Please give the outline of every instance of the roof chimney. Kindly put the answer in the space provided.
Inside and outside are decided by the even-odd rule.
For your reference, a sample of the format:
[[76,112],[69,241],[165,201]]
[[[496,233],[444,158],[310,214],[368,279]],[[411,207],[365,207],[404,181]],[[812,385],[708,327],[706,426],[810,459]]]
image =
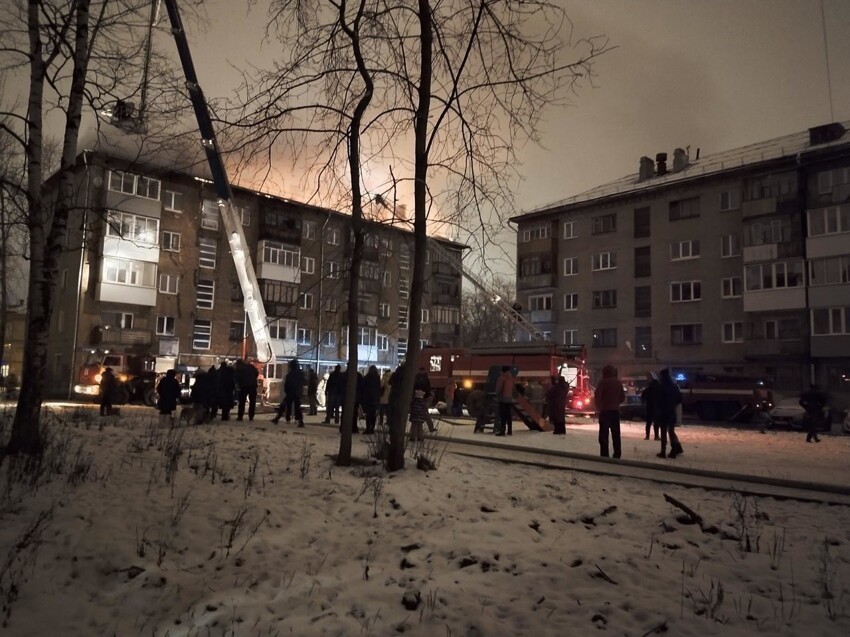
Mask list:
[[660,176],[667,173],[667,168],[666,164],[667,160],[667,153],[656,153],[656,174]]
[[678,172],[682,170],[688,166],[689,162],[689,155],[684,149],[680,148],[675,148],[673,155],[673,172]]
[[644,156],[640,158],[639,165],[639,182],[650,178],[654,175],[655,169],[654,163],[652,159],[648,157]]

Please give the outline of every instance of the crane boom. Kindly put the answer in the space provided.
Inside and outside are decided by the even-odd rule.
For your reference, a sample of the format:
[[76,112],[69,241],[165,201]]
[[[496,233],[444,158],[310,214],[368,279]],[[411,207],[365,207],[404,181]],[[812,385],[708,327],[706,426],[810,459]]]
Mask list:
[[497,291],[489,287],[473,275],[455,263],[455,258],[441,245],[433,239],[428,241],[430,249],[456,270],[479,290],[486,294],[496,308],[517,325],[528,333],[532,341],[546,341],[550,340],[530,321],[499,295]]
[[206,100],[197,78],[190,50],[177,5],[176,0],[165,0],[173,35],[201,136],[201,142],[209,165],[217,195],[217,202],[230,247],[232,256],[244,299],[244,308],[257,349],[257,357],[260,362],[273,362],[276,357],[261,296],[260,289],[240,220],[232,207],[232,191],[221,157]]

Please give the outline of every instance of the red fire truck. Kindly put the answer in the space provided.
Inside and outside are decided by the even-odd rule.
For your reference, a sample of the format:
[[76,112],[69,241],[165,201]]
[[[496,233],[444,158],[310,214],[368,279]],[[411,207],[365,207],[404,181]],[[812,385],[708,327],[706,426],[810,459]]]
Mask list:
[[444,390],[451,375],[458,384],[458,397],[466,407],[470,416],[477,417],[483,408],[488,372],[492,366],[509,365],[518,370],[516,378],[518,384],[524,386],[525,398],[532,403],[541,403],[553,376],[562,375],[570,385],[569,411],[580,413],[592,412],[592,388],[585,364],[586,350],[583,346],[559,346],[551,342],[525,342],[521,343],[505,343],[465,348],[440,348],[427,346],[420,352],[419,367],[426,370],[437,400],[444,401]]
[[683,410],[687,413],[694,413],[702,420],[729,420],[735,418],[749,419],[756,410],[768,411],[773,405],[772,393],[761,380],[749,377],[697,373],[693,374],[679,373],[675,378],[682,394]]

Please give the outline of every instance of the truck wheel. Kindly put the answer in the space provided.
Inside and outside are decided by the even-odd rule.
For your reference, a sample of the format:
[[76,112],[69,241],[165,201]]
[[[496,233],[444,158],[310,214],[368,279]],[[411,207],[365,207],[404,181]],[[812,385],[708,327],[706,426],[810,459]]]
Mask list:
[[707,421],[717,420],[717,412],[716,407],[713,403],[701,402],[696,405],[695,411],[700,420]]
[[129,392],[126,387],[121,387],[115,391],[114,400],[113,399],[114,404],[119,405],[123,405],[128,403],[130,397]]
[[155,388],[151,387],[144,391],[144,403],[149,406],[155,406],[157,401],[157,393]]
[[467,398],[466,403],[467,410],[470,417],[477,418],[482,413],[484,406],[484,402],[485,394],[480,390],[473,390]]

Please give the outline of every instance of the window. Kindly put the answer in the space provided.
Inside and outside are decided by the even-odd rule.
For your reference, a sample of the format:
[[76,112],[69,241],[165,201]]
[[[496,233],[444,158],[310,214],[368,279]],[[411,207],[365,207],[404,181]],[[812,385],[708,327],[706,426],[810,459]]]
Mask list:
[[434,307],[432,310],[434,314],[434,322],[444,324],[456,325],[460,323],[460,313],[457,308],[445,307]]
[[264,263],[285,266],[295,268],[300,266],[300,251],[296,248],[289,247],[277,242],[265,241],[263,244],[263,250],[262,259]]
[[683,240],[685,241],[673,242],[670,246],[671,261],[699,258],[700,254],[700,240]]
[[163,194],[163,202],[165,211],[180,213],[183,211],[182,204],[182,199],[183,197],[182,193],[175,191],[165,190]]
[[634,238],[647,238],[651,236],[651,207],[642,207],[634,210]]
[[635,309],[634,313],[635,317],[650,317],[652,313],[651,292],[651,286],[639,286],[634,288],[635,301],[634,299]]
[[109,210],[107,218],[106,235],[120,238],[130,242],[152,245],[157,245],[159,232],[159,220],[151,217],[113,211]]
[[205,237],[199,237],[199,267],[204,268],[215,269],[216,267],[217,240]]
[[592,347],[616,347],[617,343],[617,332],[616,328],[605,328],[603,329],[594,329],[592,332]]
[[652,349],[652,344],[651,327],[645,326],[643,327],[635,327],[635,335],[634,354],[636,358],[650,358],[653,356]]
[[390,318],[390,304],[382,301],[379,305],[379,316],[382,318]]
[[242,227],[250,227],[251,217],[251,212],[249,207],[243,206],[234,206],[234,210],[239,216]]
[[651,276],[651,250],[650,246],[634,247],[634,275],[636,278],[641,277],[647,277]]
[[576,226],[574,221],[570,221],[563,224],[563,238],[566,240],[573,239],[577,237]]
[[241,285],[238,281],[236,282],[231,282],[230,287],[230,298],[231,302],[238,302],[240,303],[244,301],[244,295],[242,291]]
[[301,269],[302,273],[307,274],[315,274],[315,266],[316,262],[314,257],[301,257]]
[[740,207],[741,197],[741,190],[729,190],[720,192],[719,197],[719,203],[720,211],[723,212],[737,209]]
[[144,198],[156,200],[160,200],[160,181],[146,177],[129,173],[118,171],[110,171],[109,182],[109,190],[137,196]]
[[211,338],[212,322],[209,320],[205,320],[195,319],[193,326],[193,336],[192,347],[196,350],[206,350],[210,349],[211,343]]
[[359,270],[360,272],[361,280],[367,280],[376,281],[380,279],[382,274],[381,269],[376,263],[372,263],[367,261],[362,261]]
[[173,274],[161,272],[159,276],[159,284],[158,288],[159,292],[166,294],[178,294],[179,288],[179,277],[177,274]]
[[241,321],[231,321],[229,325],[228,336],[228,340],[237,342],[242,341],[245,335],[245,323]]
[[812,286],[836,284],[846,283],[850,282],[850,255],[819,259],[814,259],[809,261],[809,282]]
[[812,237],[839,233],[850,232],[850,205],[844,205],[808,211],[808,236]]
[[790,238],[790,226],[785,229],[781,220],[775,219],[773,220],[756,222],[751,224],[744,229],[744,241],[745,245],[750,246],[779,243],[783,241],[783,237]]
[[274,303],[279,303],[291,306],[295,305],[298,300],[298,290],[297,285],[280,281],[268,280],[264,279],[259,281],[261,288],[261,297],[265,302]]
[[388,258],[392,256],[393,248],[393,244],[392,239],[383,236],[380,240],[380,256],[383,257]]
[[730,277],[722,279],[721,286],[722,289],[721,294],[722,298],[737,298],[742,296],[742,281],[741,277]]
[[180,233],[169,231],[164,231],[162,239],[162,250],[176,252],[180,252],[181,237]]
[[578,293],[570,293],[564,295],[564,311],[574,311],[578,309]]
[[340,228],[328,228],[325,234],[326,238],[326,242],[330,245],[340,245]]
[[215,281],[210,279],[199,279],[196,284],[196,307],[200,309],[213,309],[214,305],[214,299]]
[[597,290],[592,292],[592,309],[602,309],[615,308],[617,304],[617,290],[613,289],[611,290]]
[[683,282],[672,282],[670,288],[670,298],[671,302],[684,302],[697,301],[701,299],[701,285],[700,281],[687,281]]
[[671,325],[671,343],[674,345],[693,345],[702,343],[702,324],[679,324],[677,325]]
[[377,349],[380,351],[385,352],[389,350],[389,336],[381,334],[377,334]]
[[745,267],[745,288],[749,291],[798,287],[803,286],[803,261],[790,261],[788,262],[780,262],[749,265]]
[[392,275],[390,271],[384,271],[383,274],[383,287],[389,288],[392,284]]
[[409,248],[406,244],[402,243],[400,247],[399,262],[399,268],[402,270],[408,270],[410,266],[410,253]]
[[739,343],[743,342],[743,326],[742,322],[727,322],[722,324],[722,343]]
[[832,180],[832,172],[828,170],[817,174],[818,194],[827,194],[831,192],[833,187]]
[[398,337],[397,348],[397,355],[399,360],[403,360],[407,352],[408,340],[406,337]]
[[544,256],[524,257],[519,260],[519,276],[533,276],[551,273],[552,269],[552,263],[551,256]]
[[358,344],[362,346],[372,347],[375,346],[377,334],[375,328],[363,327],[358,328]]
[[409,298],[409,281],[407,277],[399,277],[399,288],[398,290],[399,298],[405,300]]
[[689,218],[700,217],[699,198],[694,197],[670,202],[669,205],[669,220],[674,221]]
[[322,297],[322,310],[329,312],[336,312],[339,308],[342,301],[335,296],[327,295]]
[[307,346],[311,345],[312,339],[312,330],[307,328],[297,328],[297,345]]
[[591,233],[595,235],[600,234],[616,232],[617,226],[617,220],[616,213],[609,214],[598,216],[592,218],[592,226]]
[[770,340],[799,340],[802,334],[799,320],[795,318],[789,318],[787,319],[772,319],[764,321],[764,338]]
[[592,256],[592,270],[596,271],[614,269],[616,268],[616,252],[602,252]]
[[850,307],[835,307],[831,308],[823,308],[813,309],[811,313],[812,336],[828,335],[845,335],[850,334]]
[[398,325],[399,329],[408,329],[408,307],[399,306]]
[[201,216],[201,227],[210,230],[218,230],[219,226],[219,209],[216,201],[204,200],[202,205]]
[[564,259],[563,264],[563,276],[573,276],[578,274],[579,265],[578,262],[578,257],[569,257]]
[[314,306],[314,298],[312,293],[304,293],[300,295],[299,302],[299,308],[305,310],[312,310]]
[[550,238],[550,226],[547,224],[541,224],[524,230],[522,236],[522,241],[525,242],[546,239]]
[[430,318],[430,314],[429,309],[421,309],[421,324],[426,324],[428,323]]
[[337,342],[336,331],[324,331],[322,334],[321,345],[325,347],[336,347]]
[[545,295],[534,295],[529,297],[529,309],[532,311],[537,311],[552,310],[552,294],[547,294]]
[[270,337],[274,339],[293,341],[296,337],[296,332],[297,324],[295,320],[291,319],[279,319],[275,320],[269,321],[268,325]]
[[574,345],[578,344],[578,329],[564,329],[562,336],[564,345]]
[[736,234],[730,234],[721,237],[721,258],[726,258],[741,256],[741,248],[740,237]]
[[103,278],[105,282],[151,288],[155,287],[157,267],[155,263],[128,260],[111,257],[103,257]]
[[340,263],[335,261],[326,261],[325,264],[325,274],[327,278],[332,279],[338,279],[340,276]]

